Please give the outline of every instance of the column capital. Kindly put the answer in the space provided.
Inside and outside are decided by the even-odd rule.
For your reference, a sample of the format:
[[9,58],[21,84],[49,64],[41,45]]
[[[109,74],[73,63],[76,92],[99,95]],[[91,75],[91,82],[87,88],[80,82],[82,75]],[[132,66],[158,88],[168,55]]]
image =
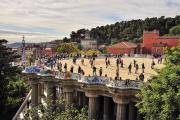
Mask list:
[[63,92],[74,92],[74,88],[71,86],[63,86]]
[[129,101],[128,97],[124,96],[114,96],[113,99],[114,102],[118,104],[128,104],[129,102]]
[[99,96],[99,95],[94,92],[85,92],[85,94],[86,96],[91,98],[94,97],[95,98]]

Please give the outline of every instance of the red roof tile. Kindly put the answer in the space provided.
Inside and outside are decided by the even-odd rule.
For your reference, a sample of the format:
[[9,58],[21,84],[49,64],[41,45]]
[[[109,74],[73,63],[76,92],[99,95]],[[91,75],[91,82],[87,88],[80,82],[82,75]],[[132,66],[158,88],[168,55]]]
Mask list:
[[138,46],[134,43],[130,42],[122,42],[115,44],[108,47],[119,48],[136,48]]

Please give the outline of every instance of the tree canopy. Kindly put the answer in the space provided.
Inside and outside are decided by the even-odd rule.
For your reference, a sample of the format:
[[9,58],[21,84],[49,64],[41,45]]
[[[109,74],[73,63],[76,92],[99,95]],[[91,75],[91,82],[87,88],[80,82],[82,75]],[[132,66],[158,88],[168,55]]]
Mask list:
[[180,25],[179,25],[172,27],[170,30],[170,34],[175,35],[176,35],[180,36]]
[[63,44],[62,44],[59,46],[57,48],[58,53],[62,53],[61,54],[65,53],[70,54],[78,52],[78,50],[77,46],[72,43],[65,43]]
[[[141,42],[142,39],[141,38],[144,30],[152,31],[153,30],[158,30],[160,31],[160,35],[164,35],[169,33],[169,31],[171,28],[180,24],[180,16],[175,16],[174,18],[170,17],[164,18],[166,17],[162,16],[158,18],[157,17],[147,18],[143,20],[139,19],[135,20],[125,21],[117,22],[114,24],[102,26],[97,26],[96,28],[92,28],[90,31],[90,34],[92,38],[97,40],[98,44],[109,44],[111,43],[111,39],[117,39],[117,42],[119,42],[122,40],[134,42]],[[79,43],[81,38],[84,38],[84,36],[86,29],[80,29],[76,31],[72,31],[70,35],[70,40],[66,38],[65,37],[64,41],[74,41]]]
[[15,61],[19,56],[15,54],[12,50],[6,47],[5,45],[7,42],[7,40],[3,40],[5,39],[1,40],[0,41],[0,119],[11,119],[12,117],[15,113],[23,100],[23,98],[28,90],[27,87],[26,83],[19,77],[20,69],[17,67],[11,65],[11,62]]
[[144,115],[145,120],[173,120],[180,119],[179,110],[180,112],[180,65],[179,61],[180,61],[179,53],[180,47],[176,47],[178,48],[172,48],[166,51],[166,67],[161,70],[160,74],[156,76],[144,84],[141,89],[137,96],[138,97],[138,101],[136,105],[138,108],[140,113]]

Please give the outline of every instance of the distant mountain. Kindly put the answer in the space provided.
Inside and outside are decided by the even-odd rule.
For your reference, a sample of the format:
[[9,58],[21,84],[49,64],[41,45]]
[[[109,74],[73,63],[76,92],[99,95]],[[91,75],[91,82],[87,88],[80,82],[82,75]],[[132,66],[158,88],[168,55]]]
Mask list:
[[[17,42],[15,43],[7,44],[6,47],[13,48],[18,48],[22,47],[22,43],[21,42]],[[33,43],[26,43],[26,45],[31,44]]]

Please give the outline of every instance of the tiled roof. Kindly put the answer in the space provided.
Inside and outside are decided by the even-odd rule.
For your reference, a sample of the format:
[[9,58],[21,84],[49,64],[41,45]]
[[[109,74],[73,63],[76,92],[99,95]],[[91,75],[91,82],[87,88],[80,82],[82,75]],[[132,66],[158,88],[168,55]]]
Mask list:
[[115,44],[108,47],[119,48],[136,48],[138,46],[134,43],[130,42],[122,42]]

